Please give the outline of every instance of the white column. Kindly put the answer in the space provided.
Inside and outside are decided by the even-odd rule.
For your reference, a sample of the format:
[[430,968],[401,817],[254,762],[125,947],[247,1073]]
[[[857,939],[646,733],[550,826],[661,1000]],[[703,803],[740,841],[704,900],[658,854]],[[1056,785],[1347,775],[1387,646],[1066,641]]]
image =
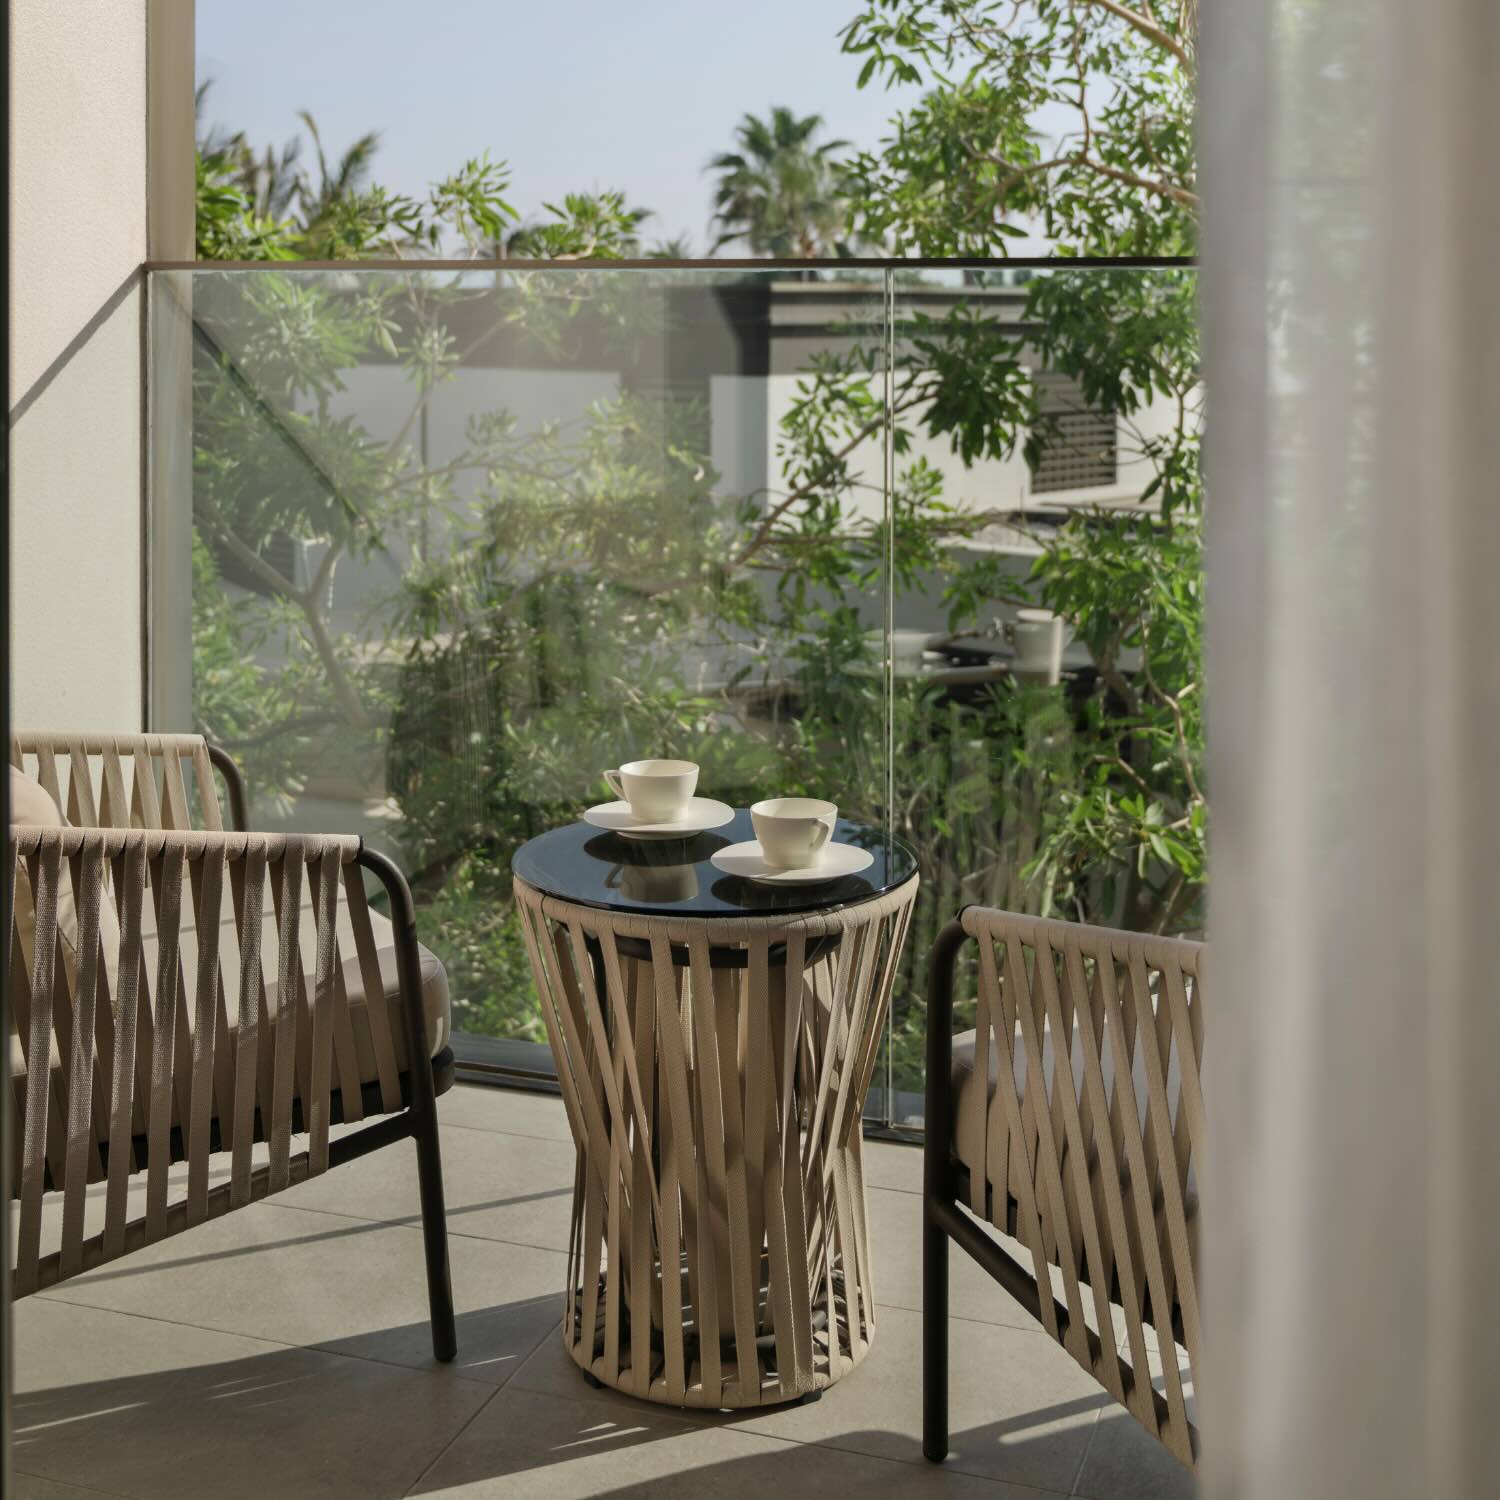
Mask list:
[[10,9],[11,296],[12,712],[16,725],[75,730],[138,729],[143,713],[142,651],[142,264],[147,250],[146,0],[13,0]]

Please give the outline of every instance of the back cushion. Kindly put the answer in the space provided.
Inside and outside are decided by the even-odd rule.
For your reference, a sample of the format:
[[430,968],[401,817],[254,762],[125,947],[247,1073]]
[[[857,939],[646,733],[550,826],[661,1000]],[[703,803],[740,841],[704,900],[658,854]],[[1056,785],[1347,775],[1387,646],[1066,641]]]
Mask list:
[[[17,768],[10,766],[10,806],[12,827],[65,828],[69,825],[48,792],[38,782]],[[76,994],[79,952],[78,920],[70,874],[65,867],[59,885],[57,924],[60,951],[70,996]],[[36,918],[33,893],[23,865],[15,884],[14,920],[29,978],[32,971]],[[120,940],[117,912],[107,888],[100,912],[100,936],[111,1001],[116,997]]]

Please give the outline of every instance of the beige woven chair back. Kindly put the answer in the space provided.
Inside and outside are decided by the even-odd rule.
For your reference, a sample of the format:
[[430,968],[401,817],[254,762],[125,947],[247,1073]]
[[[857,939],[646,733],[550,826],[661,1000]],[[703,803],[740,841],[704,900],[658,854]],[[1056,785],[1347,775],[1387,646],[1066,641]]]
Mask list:
[[38,779],[73,826],[175,830],[221,830],[224,824],[206,740],[193,734],[162,734],[131,736],[82,736],[40,732],[19,732],[11,738],[11,763]]
[[[1192,1434],[1176,1346],[1185,1346],[1190,1371],[1198,1366],[1200,1328],[1196,1265],[1196,1159],[1204,1138],[1201,1084],[1205,947],[1197,943],[970,908],[962,916],[963,928],[979,942],[975,1069],[986,1070],[988,1086],[966,1089],[954,1130],[968,1141],[970,1208],[1024,1244],[1043,1293],[1040,1302],[1043,1326],[1157,1437],[1191,1464]],[[1147,1330],[1159,1341],[1161,1394],[1152,1390]],[[1059,1317],[1050,1266],[1058,1267],[1067,1317]]]
[[[153,736],[134,742],[18,736],[12,760],[28,757],[75,827],[13,829],[13,917],[6,960],[14,1005],[10,1032],[16,1217],[14,1286],[18,1295],[42,1288],[327,1169],[330,1125],[402,1109],[400,1011],[387,997],[354,838],[222,833],[209,760],[197,736]],[[210,1156],[227,1153],[227,1179],[210,1186]],[[359,997],[359,1048],[351,1015],[350,985]],[[195,806],[210,828],[187,830]]]

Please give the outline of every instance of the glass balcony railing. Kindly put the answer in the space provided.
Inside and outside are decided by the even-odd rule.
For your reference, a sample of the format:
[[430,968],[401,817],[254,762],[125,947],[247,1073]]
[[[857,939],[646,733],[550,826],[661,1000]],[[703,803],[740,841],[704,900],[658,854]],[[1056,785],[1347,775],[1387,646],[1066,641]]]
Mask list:
[[[925,954],[940,924],[968,900],[1146,924],[1142,890],[1160,895],[1164,925],[1191,926],[1197,886],[1173,888],[1180,807],[1161,797],[1162,847],[1097,848],[1057,824],[1088,798],[1101,716],[1129,714],[1152,622],[1110,618],[1109,587],[1124,600],[1131,570],[1194,557],[1196,505],[1174,502],[1196,480],[1197,376],[1188,344],[1170,379],[1154,366],[1146,332],[1192,316],[1189,268],[973,272],[822,268],[819,278],[720,262],[694,269],[626,267],[177,270],[152,272],[154,711],[159,727],[199,726],[245,766],[257,826],[359,832],[399,856],[423,908],[423,938],[447,964],[462,1061],[516,1072],[550,1067],[508,879],[514,847],[604,796],[601,770],[642,752],[693,758],[713,795],[739,805],[776,792],[824,795],[915,845],[924,881],[871,1112],[890,1123],[919,1123]],[[1074,599],[1059,681],[1012,626],[1018,606],[1070,598],[1059,553],[1105,553],[1091,597]],[[1120,743],[1120,798],[1153,783],[1134,746]]]

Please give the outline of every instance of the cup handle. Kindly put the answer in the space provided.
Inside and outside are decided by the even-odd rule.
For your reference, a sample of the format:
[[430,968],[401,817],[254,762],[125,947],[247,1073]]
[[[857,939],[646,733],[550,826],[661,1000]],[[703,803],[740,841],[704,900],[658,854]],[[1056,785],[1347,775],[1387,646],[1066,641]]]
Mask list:
[[625,800],[625,794],[619,770],[615,769],[605,769],[602,774],[605,781],[618,799]]
[[822,850],[831,837],[833,830],[829,823],[819,823],[817,826],[819,831],[815,838],[811,852],[816,854]]

